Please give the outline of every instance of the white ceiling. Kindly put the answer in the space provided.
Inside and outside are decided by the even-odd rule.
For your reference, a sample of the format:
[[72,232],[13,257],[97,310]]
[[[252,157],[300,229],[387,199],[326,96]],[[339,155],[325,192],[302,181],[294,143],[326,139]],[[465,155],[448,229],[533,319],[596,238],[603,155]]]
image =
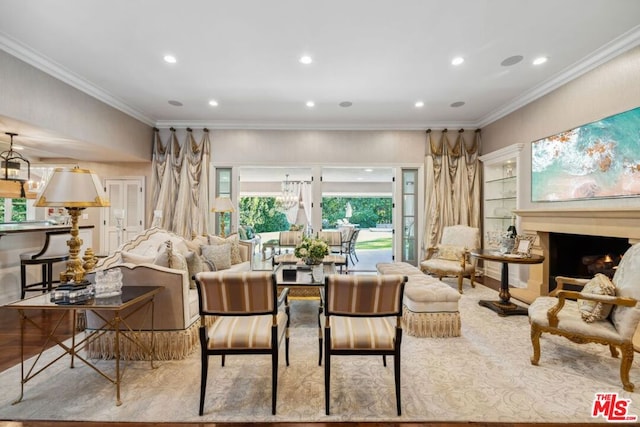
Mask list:
[[[449,127],[480,128],[640,43],[640,0],[297,0],[108,0],[0,0],[0,48],[129,114],[149,124],[161,127],[206,126],[210,128],[315,129],[420,129]],[[510,67],[501,66],[503,59],[520,54],[524,60]],[[0,117],[0,132],[12,131],[10,119]],[[309,54],[315,61],[306,66],[297,62],[301,54]],[[532,66],[531,61],[542,54],[550,60],[541,66]],[[465,62],[456,68],[449,63],[454,56],[464,56]],[[163,56],[170,53],[177,57],[177,64],[165,64]],[[37,129],[27,129],[26,139],[38,139]],[[43,137],[38,149],[47,151],[49,142]],[[337,105],[345,100],[354,103],[349,109]],[[216,108],[207,105],[210,98],[219,101]],[[421,109],[413,107],[418,99],[426,104]],[[465,102],[461,108],[451,108],[452,102]],[[169,104],[170,99],[183,103],[180,108]],[[312,109],[304,105],[309,99],[316,103]],[[105,153],[95,153],[96,160],[105,158]]]

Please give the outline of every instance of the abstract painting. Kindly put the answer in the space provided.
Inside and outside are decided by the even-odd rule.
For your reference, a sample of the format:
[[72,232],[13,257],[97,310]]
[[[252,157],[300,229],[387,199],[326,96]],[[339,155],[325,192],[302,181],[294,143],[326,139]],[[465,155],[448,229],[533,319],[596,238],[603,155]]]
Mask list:
[[544,202],[617,197],[630,197],[640,195],[640,107],[532,142],[532,166],[531,193],[533,202]]

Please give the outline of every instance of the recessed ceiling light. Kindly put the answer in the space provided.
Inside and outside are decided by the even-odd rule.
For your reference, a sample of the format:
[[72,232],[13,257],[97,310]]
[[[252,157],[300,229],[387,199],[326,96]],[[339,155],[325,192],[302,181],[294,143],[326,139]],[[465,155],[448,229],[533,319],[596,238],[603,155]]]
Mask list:
[[456,66],[460,65],[464,62],[464,58],[462,57],[455,57],[451,62],[452,65]]
[[219,105],[217,101],[212,99],[212,100],[209,101],[208,104],[213,107],[217,107]]
[[511,66],[516,64],[522,61],[524,56],[520,55],[514,55],[503,60],[501,63],[502,66]]
[[299,62],[306,65],[310,64],[314,61],[313,60],[309,55],[304,55],[299,58]]
[[363,170],[366,172],[373,172],[373,169],[369,168]]
[[183,103],[180,102],[176,100],[169,100],[168,103],[173,106],[177,106],[178,107],[183,106]]
[[465,105],[465,102],[461,101],[458,101],[451,104],[450,103],[450,107],[455,108],[461,107],[461,106]]
[[540,65],[545,63],[549,59],[546,57],[538,57],[533,61],[533,65]]
[[314,101],[307,101],[306,104],[306,106],[310,108],[315,106],[315,105]]
[[414,104],[416,108],[422,108],[424,106],[424,102],[422,101],[416,101],[418,102],[414,102],[416,103]]
[[349,101],[342,101],[344,102],[340,102],[339,105],[340,106],[344,108],[352,107],[353,103]]
[[175,56],[171,55],[165,55],[163,59],[164,59],[165,62],[170,63],[172,64],[177,62],[177,60]]

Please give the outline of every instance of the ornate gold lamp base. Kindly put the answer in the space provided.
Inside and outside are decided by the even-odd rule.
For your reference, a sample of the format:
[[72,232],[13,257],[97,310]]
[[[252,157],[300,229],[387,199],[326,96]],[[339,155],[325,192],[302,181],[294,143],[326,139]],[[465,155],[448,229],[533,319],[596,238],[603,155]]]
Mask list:
[[85,274],[85,270],[83,266],[84,262],[80,256],[80,250],[83,243],[82,239],[79,238],[79,232],[78,221],[81,211],[85,209],[81,207],[66,207],[67,210],[70,216],[71,222],[71,229],[70,231],[71,237],[67,242],[69,249],[70,256],[67,264],[66,271],[60,274],[60,279],[61,283],[72,284],[78,286],[86,286],[89,281],[84,280]]

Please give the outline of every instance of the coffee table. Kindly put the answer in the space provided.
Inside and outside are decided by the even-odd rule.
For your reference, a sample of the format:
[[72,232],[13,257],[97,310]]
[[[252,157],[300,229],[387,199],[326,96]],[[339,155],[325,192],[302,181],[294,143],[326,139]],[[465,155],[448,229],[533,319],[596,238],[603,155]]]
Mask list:
[[[310,270],[298,264],[292,264],[282,263],[277,265],[275,269],[276,283],[279,287],[286,287],[292,289],[307,289],[314,288],[319,290],[324,287],[324,280],[320,281],[314,281]],[[319,344],[319,365],[321,365],[322,359],[322,346],[323,338],[322,327],[320,317],[323,311],[323,306],[322,299],[319,298],[318,316]],[[325,263],[323,267],[324,276],[337,273],[335,264],[331,263]],[[290,269],[295,271],[295,276],[289,277],[284,277],[284,271]]]
[[[120,368],[120,337],[130,340],[150,357],[151,367],[155,368],[153,362],[155,357],[153,343],[154,323],[153,312],[155,295],[163,290],[164,286],[123,286],[121,295],[108,298],[98,298],[75,304],[62,305],[51,301],[51,292],[17,301],[3,307],[18,310],[21,321],[21,334],[20,338],[21,358],[21,388],[20,395],[14,404],[22,400],[24,392],[24,386],[27,382],[62,358],[66,355],[70,356],[70,367],[74,368],[74,362],[76,358],[83,362],[107,380],[116,386],[116,406],[121,405],[120,390],[123,373]],[[77,341],[76,334],[72,335],[70,346],[56,336],[58,328],[67,316],[71,316],[73,323],[73,329],[75,333],[77,314],[77,310],[90,310],[111,311],[114,315],[113,319],[108,320],[100,316],[104,322],[102,326],[94,331],[88,332],[84,338]],[[48,340],[53,341],[64,351],[52,360],[39,368],[38,363],[47,346],[42,347],[40,352],[26,372],[24,349],[25,339],[25,329],[27,322],[44,332],[48,332]],[[111,329],[115,331],[114,352],[115,372],[112,376],[108,374],[86,358],[80,355],[80,351],[85,348],[93,338]],[[127,323],[128,316],[139,311],[148,307],[151,319],[152,344],[149,348],[126,332],[132,330]],[[26,314],[31,310],[44,310],[61,314],[59,320],[52,322],[55,326],[51,332],[47,331]],[[122,311],[140,303],[129,315],[122,315]]]

